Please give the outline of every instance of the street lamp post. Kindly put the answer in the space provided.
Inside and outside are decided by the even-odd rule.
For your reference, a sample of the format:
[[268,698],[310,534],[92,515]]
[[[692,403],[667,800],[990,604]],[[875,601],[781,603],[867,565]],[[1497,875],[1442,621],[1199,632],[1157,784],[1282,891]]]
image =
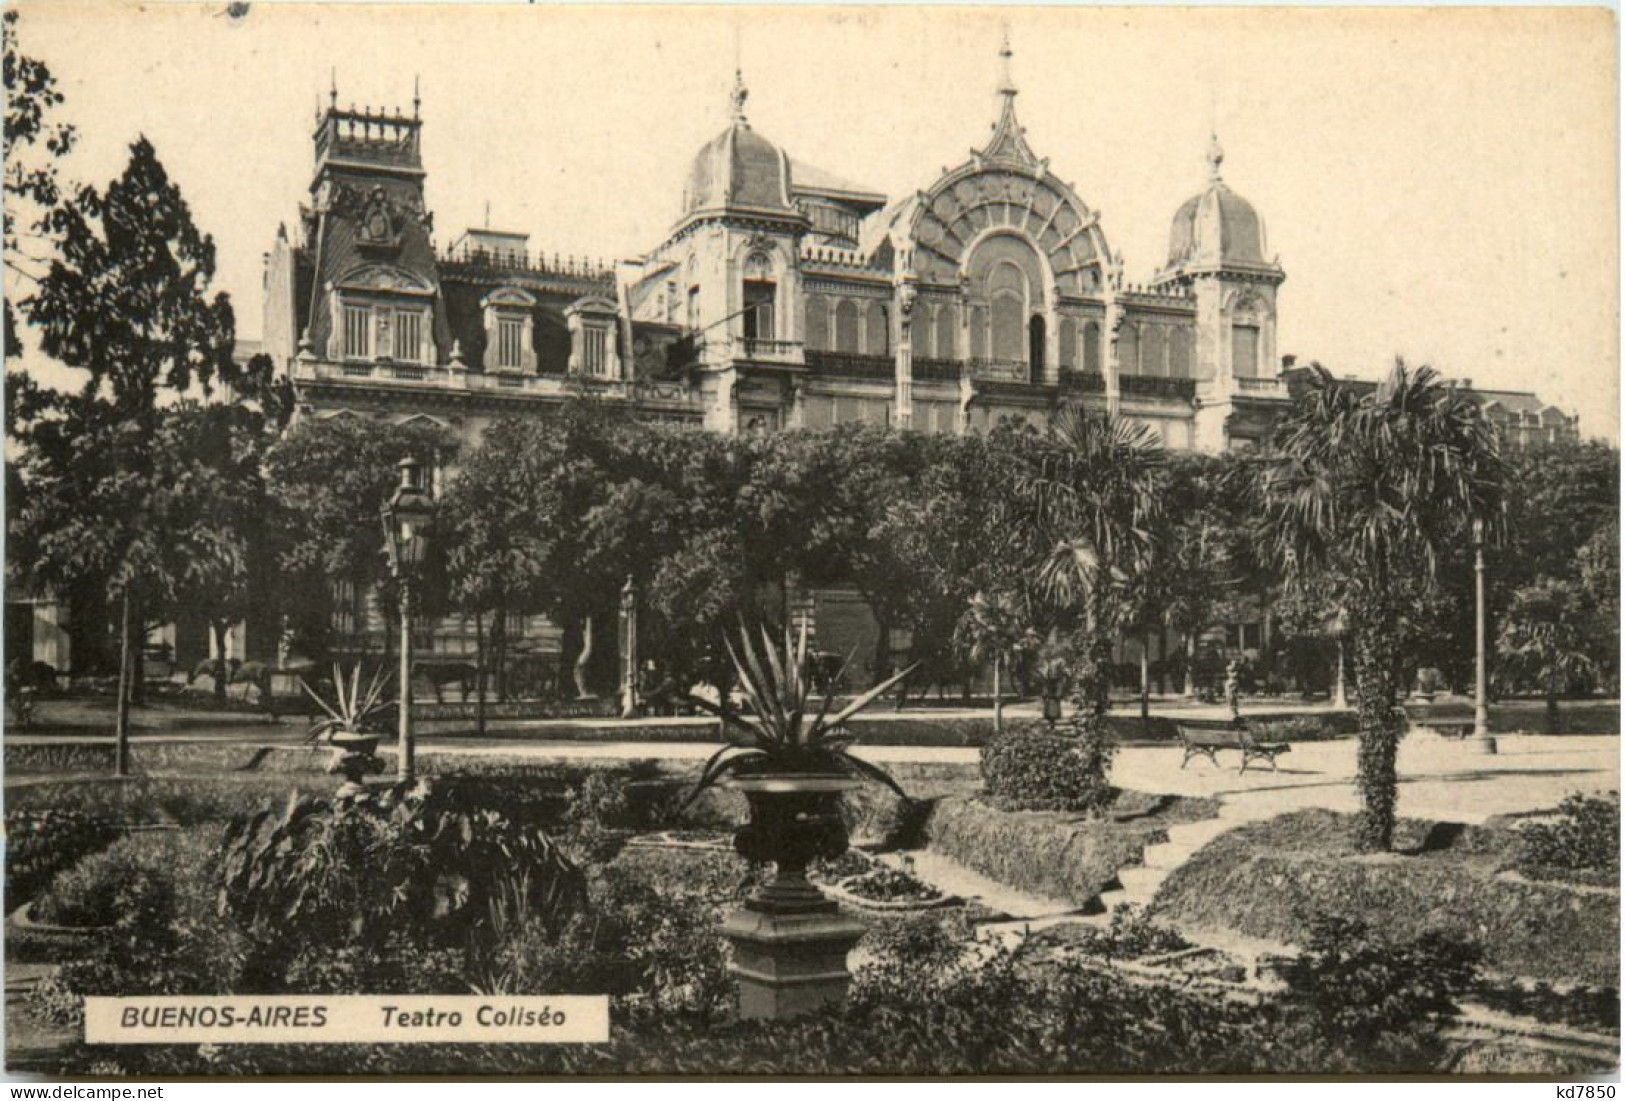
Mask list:
[[415,776],[414,741],[412,721],[411,687],[413,666],[412,608],[412,583],[425,558],[435,513],[433,494],[420,486],[420,463],[408,457],[399,462],[400,481],[393,495],[383,508],[383,521],[392,575],[397,582],[401,616],[401,636],[399,681],[398,774],[400,780],[410,782]]
[[1476,647],[1474,724],[1473,741],[1477,751],[1484,754],[1496,754],[1499,747],[1488,726],[1487,685],[1487,655],[1484,546],[1484,524],[1482,519],[1475,518],[1472,525],[1475,555],[1476,609],[1475,641]]

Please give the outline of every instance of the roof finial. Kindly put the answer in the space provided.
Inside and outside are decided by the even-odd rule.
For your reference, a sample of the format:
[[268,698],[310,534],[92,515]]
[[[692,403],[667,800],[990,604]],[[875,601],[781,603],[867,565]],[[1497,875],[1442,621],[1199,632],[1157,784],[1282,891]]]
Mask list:
[[1210,169],[1210,180],[1215,183],[1222,182],[1221,169],[1224,158],[1224,152],[1220,144],[1215,131],[1211,133],[1207,158]]
[[336,110],[337,93],[336,78],[336,66],[330,70],[330,86],[329,101],[331,110]]
[[420,76],[414,73],[414,93],[412,102],[413,108],[413,118],[416,119],[420,117],[420,106],[421,102],[420,89]]
[[1009,27],[1007,21],[1003,24],[1001,48],[999,52],[1000,60],[1000,80],[998,92],[1001,96],[1012,97],[1019,93],[1014,81],[1011,61],[1013,54],[1010,43]]
[[737,125],[748,125],[744,109],[749,94],[742,75],[742,69],[736,68],[736,74],[734,86],[730,97],[732,118]]

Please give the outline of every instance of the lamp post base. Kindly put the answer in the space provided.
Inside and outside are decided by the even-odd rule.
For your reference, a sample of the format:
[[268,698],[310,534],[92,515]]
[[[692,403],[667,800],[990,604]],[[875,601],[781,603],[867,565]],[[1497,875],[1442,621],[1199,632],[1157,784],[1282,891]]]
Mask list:
[[1494,735],[1486,734],[1474,734],[1470,739],[1470,746],[1473,752],[1483,755],[1498,755],[1498,744]]
[[774,913],[745,908],[734,911],[724,919],[720,932],[732,943],[734,959],[731,969],[739,984],[739,1014],[742,1019],[784,1019],[842,1002],[852,979],[846,963],[848,954],[866,930],[862,924],[839,915],[832,903],[822,912]]

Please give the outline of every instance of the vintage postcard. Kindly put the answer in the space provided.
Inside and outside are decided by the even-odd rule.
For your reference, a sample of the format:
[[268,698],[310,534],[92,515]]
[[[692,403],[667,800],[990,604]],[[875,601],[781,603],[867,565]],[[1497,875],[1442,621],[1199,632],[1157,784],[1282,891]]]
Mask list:
[[22,0],[5,8],[5,1068],[13,1079],[800,1077],[1528,1076],[1565,1087],[1618,1073],[1620,962],[1618,25],[1610,8],[709,7]]

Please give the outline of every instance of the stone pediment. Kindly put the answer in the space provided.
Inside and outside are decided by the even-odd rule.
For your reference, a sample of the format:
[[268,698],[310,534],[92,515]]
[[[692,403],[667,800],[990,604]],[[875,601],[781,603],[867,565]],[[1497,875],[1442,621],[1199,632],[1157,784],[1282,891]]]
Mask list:
[[348,270],[333,283],[336,288],[345,290],[389,294],[403,294],[421,296],[434,296],[436,287],[429,279],[396,265],[374,263],[361,265]]

